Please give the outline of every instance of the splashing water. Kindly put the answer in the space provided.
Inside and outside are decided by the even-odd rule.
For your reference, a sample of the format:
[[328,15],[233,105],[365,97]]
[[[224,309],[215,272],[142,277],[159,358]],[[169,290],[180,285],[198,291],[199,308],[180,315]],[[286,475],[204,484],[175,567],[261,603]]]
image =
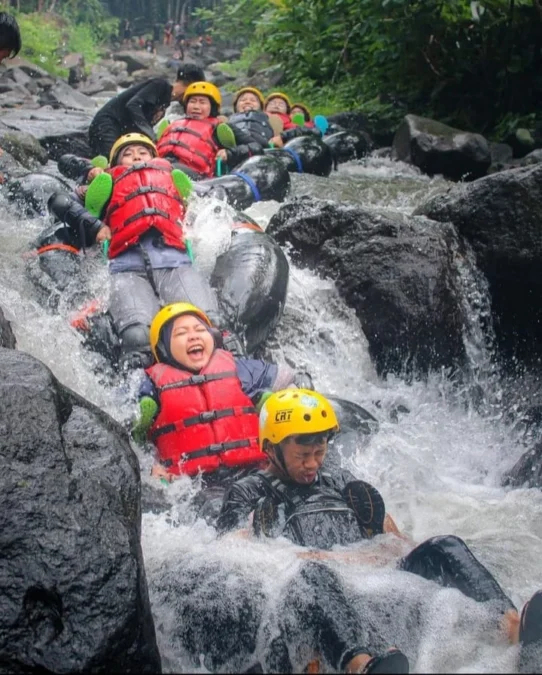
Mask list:
[[[455,534],[464,538],[519,608],[539,586],[542,549],[542,496],[538,490],[507,490],[500,486],[500,477],[524,452],[519,436],[501,420],[498,392],[494,391],[487,289],[468,252],[458,269],[462,279],[463,299],[471,320],[466,331],[473,376],[491,403],[490,411],[467,405],[457,397],[445,373],[434,373],[425,380],[408,384],[393,375],[381,380],[372,366],[363,329],[353,311],[344,305],[332,281],[291,265],[291,279],[284,317],[267,347],[273,358],[312,372],[316,388],[357,402],[378,418],[381,429],[355,455],[344,459],[345,466],[380,490],[399,527],[418,542],[437,534]],[[207,567],[214,572],[194,591],[190,606],[199,611],[186,617],[187,627],[212,602],[211,612],[229,612],[244,589],[253,598],[262,592],[270,608],[299,565],[295,546],[282,541],[260,542],[241,539],[218,540],[213,529],[191,515],[188,505],[198,486],[185,478],[170,486],[157,486],[149,476],[152,458],[135,447],[141,463],[143,482],[161,492],[170,505],[169,512],[143,515],[142,542],[157,634],[166,672],[194,672],[194,664],[179,637],[178,601],[165,592],[173,577],[181,584]],[[498,640],[491,612],[457,592],[392,569],[377,570],[356,565],[336,565],[362,615],[370,611],[384,637],[411,655],[411,672],[508,672],[516,667],[517,650]],[[40,302],[26,277],[20,256],[30,240],[44,227],[44,219],[17,221],[10,208],[0,205],[4,226],[0,234],[0,289],[2,304],[17,336],[18,346],[42,360],[62,382],[122,421],[130,417],[135,410],[95,373],[106,366],[82,347],[80,337],[70,326],[63,310],[54,315]],[[294,175],[293,193],[340,199],[407,214],[429,197],[450,187],[443,179],[428,179],[406,165],[375,158],[345,165],[328,179]],[[215,256],[229,245],[230,212],[195,198],[190,207],[190,227],[199,266],[209,275]],[[264,228],[279,205],[270,202],[255,204],[248,212]],[[96,266],[95,287],[107,295],[107,275],[104,266]],[[209,672],[203,654],[196,672]]]

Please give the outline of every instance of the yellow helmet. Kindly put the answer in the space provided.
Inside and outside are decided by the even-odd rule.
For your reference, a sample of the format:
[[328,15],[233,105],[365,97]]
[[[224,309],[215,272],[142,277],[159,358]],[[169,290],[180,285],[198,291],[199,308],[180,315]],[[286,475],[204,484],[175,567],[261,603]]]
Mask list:
[[312,118],[312,114],[310,110],[305,104],[301,103],[292,103],[291,109],[292,108],[301,108],[306,119],[306,121],[310,121]]
[[119,152],[128,145],[134,144],[138,144],[146,146],[152,150],[154,157],[158,157],[158,151],[153,141],[146,135],[138,133],[128,133],[117,139],[110,152],[109,160],[110,166],[113,166]]
[[252,87],[246,86],[237,91],[234,96],[233,101],[233,108],[235,112],[236,104],[239,98],[245,93],[252,93],[257,97],[260,102],[262,109],[263,109],[265,102],[264,97],[262,93],[259,89]]
[[287,106],[287,112],[289,113],[291,108],[291,104],[290,100],[287,95],[281,92],[273,92],[266,97],[264,104],[264,108],[265,108],[270,100],[274,98],[280,98],[286,102]]
[[161,361],[157,349],[158,344],[161,336],[161,332],[165,324],[171,320],[185,314],[193,314],[202,320],[211,328],[212,324],[207,315],[199,308],[189,303],[181,302],[168,305],[162,308],[154,317],[150,327],[150,345],[152,353],[156,361]]
[[207,82],[194,82],[188,86],[183,95],[183,104],[185,104],[190,96],[199,95],[206,96],[216,103],[216,105],[220,108],[222,101],[220,91],[214,84]]
[[273,393],[265,402],[261,410],[259,420],[259,438],[260,446],[262,450],[265,439],[276,445],[289,436],[304,434],[312,434],[338,430],[339,426],[335,412],[330,402],[322,395],[311,390],[301,389],[288,389]]

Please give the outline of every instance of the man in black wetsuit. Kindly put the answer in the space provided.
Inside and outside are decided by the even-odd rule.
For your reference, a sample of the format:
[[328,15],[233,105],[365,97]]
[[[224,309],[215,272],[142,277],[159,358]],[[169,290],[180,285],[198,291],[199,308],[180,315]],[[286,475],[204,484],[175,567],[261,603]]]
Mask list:
[[[386,512],[383,499],[376,489],[345,471],[340,475],[330,476],[321,470],[330,438],[339,428],[330,402],[315,392],[301,389],[277,392],[269,396],[262,407],[260,415],[260,445],[270,460],[267,468],[243,478],[229,488],[225,495],[217,526],[222,533],[246,527],[252,517],[252,528],[256,534],[271,537],[283,536],[302,546],[319,550],[307,551],[307,557],[322,560],[342,559],[349,562],[370,559],[364,551],[344,553],[325,551],[336,545],[346,545],[388,532],[404,539],[392,518]],[[542,591],[538,591],[524,607],[520,617],[513,604],[490,573],[476,558],[464,542],[456,536],[438,536],[423,542],[399,561],[399,569],[433,580],[443,586],[456,588],[477,602],[491,602],[500,620],[500,626],[511,643],[522,643],[521,658],[523,667],[533,667],[533,660],[540,660],[542,649]],[[285,625],[283,632],[287,635],[289,628]]]
[[172,101],[182,101],[185,90],[191,82],[204,80],[203,70],[188,63],[180,66],[177,72],[177,78],[172,86],[165,78],[152,78],[129,88],[106,103],[96,114],[89,127],[89,140],[91,148],[94,154],[109,157],[110,151],[117,139],[128,133],[141,133],[155,141],[156,137],[153,128],[164,116],[166,110]]

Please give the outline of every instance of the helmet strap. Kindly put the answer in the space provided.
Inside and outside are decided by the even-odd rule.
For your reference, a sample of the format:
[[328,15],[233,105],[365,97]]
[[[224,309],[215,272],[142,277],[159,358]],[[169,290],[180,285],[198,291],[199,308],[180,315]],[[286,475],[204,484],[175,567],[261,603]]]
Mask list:
[[270,443],[274,451],[274,455],[275,459],[268,455],[270,462],[282,473],[287,477],[289,477],[285,462],[284,457],[283,451],[280,444],[274,444]]

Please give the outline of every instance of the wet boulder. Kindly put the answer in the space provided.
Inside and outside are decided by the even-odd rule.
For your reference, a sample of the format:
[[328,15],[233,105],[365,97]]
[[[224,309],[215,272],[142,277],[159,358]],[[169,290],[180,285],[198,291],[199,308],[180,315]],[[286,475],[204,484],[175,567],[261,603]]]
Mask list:
[[529,358],[542,354],[542,278],[540,274],[542,256],[542,165],[537,165],[507,170],[483,178],[470,184],[451,189],[447,194],[435,197],[417,209],[416,213],[441,222],[451,222],[470,243],[476,255],[478,266],[488,279],[495,327],[501,346],[507,354]]
[[40,361],[20,351],[0,349],[1,386],[0,405],[2,471],[0,479],[0,513],[2,540],[0,614],[0,661],[6,671],[31,673],[62,672],[161,672],[140,543],[140,468],[123,429],[106,414],[60,384]]
[[12,329],[9,321],[7,320],[1,307],[0,308],[0,347],[5,348],[12,349],[16,349],[16,339]]
[[13,130],[3,127],[0,131],[0,148],[6,151],[18,162],[28,169],[34,169],[41,165],[45,165],[48,160],[48,154],[46,150],[32,134],[23,131]]
[[127,66],[127,70],[128,74],[132,74],[135,71],[140,70],[144,70],[155,64],[156,60],[155,56],[146,51],[134,51],[126,50],[115,53],[113,56],[113,61],[123,61]]
[[508,472],[504,477],[503,484],[507,486],[527,488],[534,488],[532,487],[542,488],[542,442],[538,442],[533,448],[526,452]]
[[460,278],[457,265],[464,257],[454,228],[448,224],[438,224],[423,218],[389,216],[357,206],[302,197],[283,206],[272,219],[267,230],[280,244],[291,244],[293,258],[334,279],[343,298],[356,312],[368,341],[371,355],[379,372],[422,373],[442,367],[463,366],[465,359],[463,332],[465,321],[461,305]]
[[429,175],[441,174],[452,180],[472,180],[485,175],[491,163],[491,154],[488,141],[479,134],[462,131],[433,120],[412,115],[407,115],[397,130],[393,142],[393,157],[398,160],[413,164]]
[[49,107],[42,107],[37,110],[28,110],[24,109],[10,112],[2,116],[2,122],[10,128],[27,132],[33,135],[48,152],[51,159],[57,161],[63,154],[71,153],[86,157],[92,157],[88,141],[88,129],[94,113],[90,110],[56,110]]
[[40,105],[49,105],[55,108],[62,108],[81,111],[96,111],[97,105],[95,101],[81,92],[74,89],[68,84],[62,80],[58,80],[53,85],[42,92],[39,98]]

